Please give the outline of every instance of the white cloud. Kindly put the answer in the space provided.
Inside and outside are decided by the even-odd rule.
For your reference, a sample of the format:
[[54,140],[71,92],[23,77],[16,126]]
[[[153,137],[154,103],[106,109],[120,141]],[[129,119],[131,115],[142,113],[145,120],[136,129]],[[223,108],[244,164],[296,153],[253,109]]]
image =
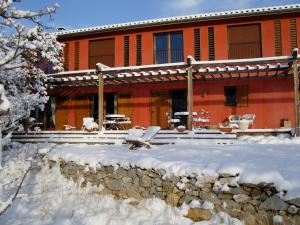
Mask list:
[[[167,16],[176,15],[184,15],[196,13],[211,12],[226,10],[232,10],[246,8],[256,7],[260,7],[264,5],[270,5],[274,4],[279,3],[275,0],[268,0],[264,2],[260,0],[165,0],[161,8],[163,14]],[[265,2],[266,4],[261,5]]]

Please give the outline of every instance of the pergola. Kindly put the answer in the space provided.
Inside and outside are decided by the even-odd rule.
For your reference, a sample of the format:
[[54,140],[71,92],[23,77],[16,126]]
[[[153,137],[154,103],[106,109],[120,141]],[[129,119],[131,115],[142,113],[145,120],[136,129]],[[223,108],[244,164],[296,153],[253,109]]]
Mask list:
[[[113,85],[136,84],[164,82],[170,82],[187,81],[188,87],[188,110],[189,114],[188,119],[188,129],[192,130],[193,94],[193,80],[214,80],[237,79],[245,79],[278,77],[288,77],[293,76],[294,82],[294,106],[295,110],[294,114],[295,120],[296,135],[299,136],[299,80],[298,73],[300,66],[298,62],[300,58],[298,54],[298,49],[294,49],[291,56],[268,57],[262,58],[227,60],[205,61],[197,61],[191,56],[187,57],[187,62],[177,63],[148,65],[127,67],[109,67],[100,63],[97,64],[96,69],[92,70],[87,70],[63,72],[49,75],[49,83],[52,88],[64,86],[69,87],[75,87],[98,86],[99,102],[99,111],[103,112],[104,85]],[[100,131],[103,126],[103,114],[99,112],[99,125]]]

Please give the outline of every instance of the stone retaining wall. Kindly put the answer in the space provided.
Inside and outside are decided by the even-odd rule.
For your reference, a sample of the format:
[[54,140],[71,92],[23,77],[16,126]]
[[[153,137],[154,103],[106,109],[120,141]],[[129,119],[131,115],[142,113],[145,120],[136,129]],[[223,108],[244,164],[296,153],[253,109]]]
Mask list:
[[[267,216],[264,218],[272,218],[272,215],[278,214],[284,217],[285,224],[291,224],[300,225],[300,198],[294,199],[290,201],[284,201],[277,195],[278,191],[272,184],[237,184],[237,176],[232,176],[228,174],[220,174],[218,178],[206,177],[201,177],[193,175],[185,177],[165,177],[165,170],[148,170],[140,168],[132,167],[126,169],[121,167],[115,170],[113,166],[100,166],[95,170],[92,168],[71,162],[60,161],[59,165],[63,176],[76,182],[81,182],[81,187],[85,187],[89,183],[99,187],[99,194],[111,194],[119,198],[126,198],[131,197],[140,200],[146,198],[150,198],[154,196],[163,200],[172,206],[181,206],[184,202],[188,203],[193,200],[208,201],[214,203],[214,208],[216,212],[221,211],[225,211],[231,216],[245,220],[247,224],[256,224],[255,219],[260,221],[262,216]],[[52,167],[56,162],[50,161],[48,166]]]

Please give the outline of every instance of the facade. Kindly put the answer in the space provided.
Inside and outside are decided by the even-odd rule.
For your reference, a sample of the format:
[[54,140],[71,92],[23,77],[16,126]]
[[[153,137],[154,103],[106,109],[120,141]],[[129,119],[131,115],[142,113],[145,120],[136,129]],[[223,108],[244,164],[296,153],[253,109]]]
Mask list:
[[[98,62],[110,67],[134,68],[139,66],[147,71],[152,66],[163,64],[179,64],[191,56],[198,62],[215,62],[220,64],[220,60],[236,60],[237,66],[242,62],[247,63],[247,59],[276,57],[290,56],[293,49],[300,46],[300,5],[284,6],[214,13],[168,18],[59,32],[58,40],[65,44],[64,53],[64,66],[65,72],[52,75],[56,77],[63,75],[85,76],[93,73]],[[281,76],[268,76],[269,71],[263,70],[258,74],[265,76],[250,77],[243,79],[224,79],[221,71],[218,79],[197,79],[196,73],[193,85],[193,111],[198,112],[203,109],[210,113],[210,125],[213,127],[224,121],[232,114],[255,114],[255,128],[277,128],[282,126],[282,120],[288,120],[294,123],[294,86],[293,79],[288,70],[283,70]],[[159,125],[164,129],[168,128],[166,113],[187,111],[187,79],[159,79],[155,81],[144,79],[144,82],[106,82],[104,88],[104,114],[123,114],[131,118],[132,124],[144,126]],[[47,107],[45,121],[45,129],[63,129],[64,125],[68,124],[80,129],[82,125],[82,118],[89,116],[98,118],[98,91],[97,82],[83,85],[79,81],[74,86],[68,86],[63,83],[52,86],[49,92],[51,97]],[[233,73],[226,72],[233,78]],[[235,59],[244,59],[240,61]]]

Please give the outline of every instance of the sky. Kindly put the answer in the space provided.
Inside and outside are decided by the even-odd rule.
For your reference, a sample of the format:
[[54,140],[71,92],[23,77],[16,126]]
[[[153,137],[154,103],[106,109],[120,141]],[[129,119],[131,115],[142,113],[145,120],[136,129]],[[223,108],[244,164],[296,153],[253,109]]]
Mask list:
[[240,9],[247,8],[260,7],[300,3],[300,0],[111,0],[107,1],[101,0],[23,0],[15,5],[19,9],[23,9],[38,10],[47,6],[51,6],[58,2],[60,6],[55,14],[51,18],[47,17],[44,21],[49,25],[55,28],[59,27],[63,27],[68,30],[72,29],[119,23],[166,17],[219,11]]

